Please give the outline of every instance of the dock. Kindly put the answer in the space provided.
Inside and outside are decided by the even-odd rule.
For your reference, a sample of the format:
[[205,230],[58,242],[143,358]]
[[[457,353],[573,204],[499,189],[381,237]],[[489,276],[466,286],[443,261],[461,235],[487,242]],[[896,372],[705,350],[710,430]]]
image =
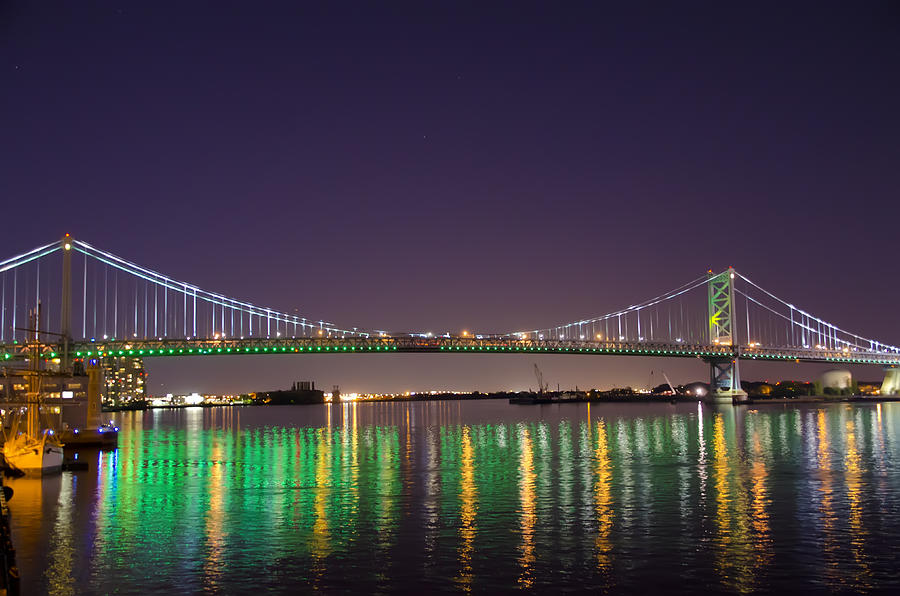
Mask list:
[[0,476],[0,596],[18,596],[20,592],[20,580],[19,573],[15,558],[15,550],[13,546],[9,520],[10,516],[7,501],[12,495],[12,489],[4,485]]

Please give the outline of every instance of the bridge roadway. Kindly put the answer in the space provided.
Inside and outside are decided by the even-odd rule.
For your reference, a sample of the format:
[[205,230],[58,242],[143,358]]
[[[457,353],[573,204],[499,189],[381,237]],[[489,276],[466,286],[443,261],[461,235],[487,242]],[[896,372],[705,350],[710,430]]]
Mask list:
[[[891,352],[757,346],[706,345],[662,342],[626,342],[571,340],[533,340],[502,336],[465,337],[374,336],[370,337],[322,337],[219,339],[145,339],[89,341],[78,340],[69,344],[69,357],[82,358],[123,356],[144,357],[257,354],[410,353],[606,355],[657,357],[686,357],[707,360],[726,360],[736,358],[744,360],[813,362],[840,364],[870,364],[886,366],[900,366],[900,354]],[[0,344],[0,361],[24,359],[29,348],[24,344]],[[45,359],[59,358],[62,348],[61,344],[45,344],[41,350]]]

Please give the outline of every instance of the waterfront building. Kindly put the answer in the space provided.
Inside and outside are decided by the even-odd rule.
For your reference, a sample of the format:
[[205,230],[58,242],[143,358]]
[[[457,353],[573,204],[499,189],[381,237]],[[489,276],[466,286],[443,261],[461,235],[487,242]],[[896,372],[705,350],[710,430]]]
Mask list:
[[[84,374],[69,375],[65,374],[49,374],[41,378],[42,403],[39,410],[51,428],[83,427],[87,416],[87,404],[89,377]],[[12,371],[0,377],[0,413],[6,426],[12,422],[11,414],[24,408],[27,403],[28,380],[20,371]]]
[[105,359],[102,364],[104,372],[104,382],[103,405],[107,407],[127,407],[141,404],[145,401],[147,394],[147,375],[142,358],[126,357],[114,357]]

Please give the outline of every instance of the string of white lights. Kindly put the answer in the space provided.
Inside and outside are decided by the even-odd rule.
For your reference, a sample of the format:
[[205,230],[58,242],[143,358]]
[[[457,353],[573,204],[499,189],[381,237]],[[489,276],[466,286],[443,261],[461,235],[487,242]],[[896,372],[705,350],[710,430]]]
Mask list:
[[59,243],[53,243],[38,248],[18,256],[0,262],[0,273],[2,273],[53,253],[60,249]]
[[[847,331],[833,324],[807,312],[780,298],[740,273],[736,273],[740,278],[763,293],[797,313],[809,319],[828,327],[834,331],[853,338],[857,341],[870,344],[870,348],[866,348],[862,345],[856,346],[863,349],[871,349],[871,346],[879,346],[892,351],[900,350],[900,348],[878,341]],[[800,324],[795,320],[793,320],[788,316],[778,313],[781,316],[795,324]],[[747,296],[745,292],[740,292],[742,295]]]
[[645,309],[680,296],[708,282],[709,277],[701,276],[674,289],[642,302],[623,309],[588,319],[548,328],[516,332],[505,334],[509,337],[534,334],[541,335],[564,329],[570,329],[575,326],[595,323],[605,321]]
[[311,319],[281,312],[275,309],[260,307],[250,303],[230,298],[221,294],[204,290],[193,284],[176,280],[157,272],[138,265],[111,253],[96,248],[82,241],[74,240],[73,247],[79,252],[124,272],[178,293],[202,300],[207,303],[269,320],[311,329],[320,329],[326,332],[367,337],[373,333],[368,331],[341,329],[319,321],[319,326]]
[[[386,335],[383,331],[355,328],[351,330],[339,328],[322,320],[318,321],[227,297],[222,294],[204,290],[193,284],[176,280],[78,240],[72,240],[72,248],[92,259],[165,290],[164,303],[169,303],[168,290],[184,297],[185,310],[181,315],[187,318],[188,297],[193,303],[196,318],[197,300],[212,306],[212,329],[216,328],[217,316],[220,320],[223,333],[226,327],[226,310],[230,311],[231,331],[236,330],[235,315],[239,313],[242,330],[245,314],[249,319],[248,324],[253,327],[253,317],[258,317],[257,329],[261,330],[265,323],[267,334],[271,333],[271,324],[280,334],[279,325],[283,325],[286,333],[291,324],[295,329],[314,330],[335,334],[368,337],[372,335]],[[834,345],[841,345],[867,351],[900,353],[900,348],[852,333],[795,306],[772,293],[742,274],[735,272],[736,276],[777,303],[789,309],[788,315],[737,288],[735,293],[745,297],[750,302],[786,321],[795,328]],[[638,317],[638,333],[640,335],[641,311],[674,299],[708,283],[710,278],[725,275],[728,271],[712,276],[702,276],[655,297],[609,313],[553,327],[502,334],[498,337],[547,336],[567,337],[575,328],[582,333],[585,326],[617,319],[627,321],[629,316],[636,313]],[[1,274],[61,250],[61,243],[53,242],[0,262]],[[157,331],[158,312],[153,314],[153,331]],[[158,303],[154,289],[154,304]]]

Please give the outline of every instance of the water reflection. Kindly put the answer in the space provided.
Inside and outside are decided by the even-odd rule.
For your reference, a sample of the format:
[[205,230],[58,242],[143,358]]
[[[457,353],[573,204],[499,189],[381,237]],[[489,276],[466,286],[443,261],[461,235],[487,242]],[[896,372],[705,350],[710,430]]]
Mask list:
[[519,490],[520,500],[520,532],[521,536],[520,555],[519,559],[521,570],[518,580],[519,585],[524,588],[530,588],[534,582],[535,542],[534,530],[536,521],[535,504],[535,484],[534,457],[532,441],[529,429],[523,424],[520,428],[519,440],[520,444],[520,458],[519,462],[520,472]]
[[473,574],[472,567],[472,559],[476,529],[475,523],[477,490],[474,479],[474,464],[473,447],[468,426],[462,428],[462,437],[460,497],[460,532],[461,544],[459,550],[459,558],[461,566],[459,578],[462,589],[467,592],[471,591],[471,586]]
[[224,505],[227,488],[224,484],[224,476],[223,447],[220,441],[216,441],[211,455],[212,459],[207,490],[209,497],[209,503],[206,515],[206,555],[204,565],[204,577],[207,588],[214,590],[219,586],[221,572],[224,561],[223,554],[225,546]]
[[316,580],[320,579],[323,568],[323,561],[330,552],[330,546],[329,515],[326,506],[330,499],[331,485],[331,428],[327,426],[323,429],[317,429],[315,440],[315,482],[313,506],[314,520],[312,529],[311,552],[314,563],[314,576]]
[[595,503],[597,523],[597,533],[595,541],[597,565],[599,570],[605,575],[609,574],[611,563],[611,545],[610,538],[613,520],[613,510],[611,484],[612,478],[611,464],[607,444],[606,427],[603,420],[599,420],[596,425],[596,433],[595,469],[596,473],[595,492]]
[[688,594],[701,584],[723,592],[782,591],[801,580],[812,589],[862,591],[897,584],[892,546],[900,540],[900,519],[891,497],[900,491],[899,404],[725,410],[694,406],[580,405],[514,407],[498,402],[432,404],[338,404],[321,407],[247,408],[120,413],[122,434],[119,450],[87,453],[92,471],[43,480],[13,479],[13,529],[26,593],[68,594],[237,592],[255,588],[283,592],[292,581],[327,592],[385,591],[396,585],[422,590],[484,592],[523,588],[646,592],[660,589]]
[[72,488],[77,479],[73,477],[62,482],[59,494],[56,521],[54,525],[54,538],[49,555],[49,565],[46,572],[49,593],[58,596],[69,596],[77,593],[74,583],[73,571],[76,553],[75,544],[76,538],[73,534],[72,521],[72,514],[75,505],[72,498]]
[[749,513],[754,536],[753,539],[755,560],[752,565],[757,574],[771,561],[773,555],[768,510],[770,503],[768,484],[768,470],[766,462],[766,453],[763,445],[770,431],[768,420],[754,415],[748,419],[751,431],[748,437],[750,444],[750,496]]
[[872,587],[870,582],[871,572],[865,552],[866,537],[867,533],[862,521],[863,511],[862,495],[863,485],[861,457],[857,447],[856,427],[852,419],[845,422],[845,480],[849,505],[850,547],[857,570],[853,578],[852,588],[856,591],[869,591]]
[[817,452],[817,468],[819,480],[819,506],[821,529],[823,536],[823,551],[825,567],[825,577],[828,584],[833,586],[839,582],[839,547],[837,543],[836,518],[834,511],[834,490],[832,484],[831,453],[826,423],[826,414],[825,410],[820,410],[816,417]]

